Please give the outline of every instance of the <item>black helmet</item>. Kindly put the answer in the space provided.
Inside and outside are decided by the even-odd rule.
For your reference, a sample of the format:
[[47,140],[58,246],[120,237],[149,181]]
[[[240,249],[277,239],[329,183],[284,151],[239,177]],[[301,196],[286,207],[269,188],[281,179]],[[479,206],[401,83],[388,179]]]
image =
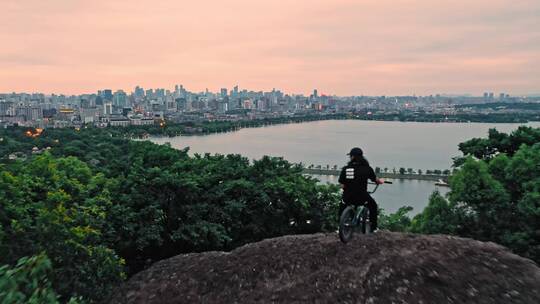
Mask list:
[[363,151],[359,147],[355,147],[350,150],[350,152],[346,155],[355,156],[363,156]]

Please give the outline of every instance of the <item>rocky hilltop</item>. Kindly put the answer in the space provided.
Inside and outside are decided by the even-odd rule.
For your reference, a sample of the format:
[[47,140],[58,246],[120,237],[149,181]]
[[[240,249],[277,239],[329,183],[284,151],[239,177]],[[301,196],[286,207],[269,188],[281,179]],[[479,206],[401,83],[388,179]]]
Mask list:
[[231,252],[211,252],[182,255],[161,261],[133,277],[114,293],[110,303],[349,303],[540,303],[540,269],[534,262],[511,253],[505,248],[496,244],[440,235],[431,236],[384,232],[374,235],[356,235],[354,240],[343,245],[335,234],[321,234],[280,237],[246,245]]

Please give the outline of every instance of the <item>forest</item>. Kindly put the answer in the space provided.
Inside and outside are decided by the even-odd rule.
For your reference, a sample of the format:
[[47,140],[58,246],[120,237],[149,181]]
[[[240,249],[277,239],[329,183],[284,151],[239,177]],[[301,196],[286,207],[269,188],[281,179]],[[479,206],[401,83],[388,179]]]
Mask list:
[[[30,302],[41,303],[90,303],[104,301],[113,289],[130,276],[159,260],[183,253],[217,250],[230,250],[244,244],[275,236],[335,231],[337,206],[341,200],[338,186],[319,184],[316,179],[303,175],[301,167],[280,158],[266,157],[253,161],[239,155],[189,155],[187,150],[177,150],[167,145],[157,145],[147,141],[131,140],[121,128],[46,129],[42,130],[13,127],[0,130],[0,266],[0,298],[6,303]],[[395,214],[381,214],[381,228],[397,231],[431,234],[442,233],[496,242],[508,247],[516,253],[540,263],[540,129],[521,127],[510,134],[490,130],[487,138],[475,138],[458,145],[464,156],[454,160],[453,172],[449,179],[451,190],[447,197],[434,192],[426,209],[412,219],[408,215],[410,207],[404,206]]]

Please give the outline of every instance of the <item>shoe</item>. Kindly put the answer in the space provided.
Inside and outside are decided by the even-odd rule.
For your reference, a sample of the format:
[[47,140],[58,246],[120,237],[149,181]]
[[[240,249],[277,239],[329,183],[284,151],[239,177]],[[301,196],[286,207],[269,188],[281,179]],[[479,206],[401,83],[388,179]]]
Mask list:
[[380,232],[379,231],[379,229],[375,229],[370,232],[373,234]]

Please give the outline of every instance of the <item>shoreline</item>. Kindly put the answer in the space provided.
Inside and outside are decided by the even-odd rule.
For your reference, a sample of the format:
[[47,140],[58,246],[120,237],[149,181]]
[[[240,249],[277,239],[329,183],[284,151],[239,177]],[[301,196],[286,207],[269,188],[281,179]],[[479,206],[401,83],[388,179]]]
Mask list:
[[[382,172],[375,174],[379,177],[384,178],[398,179],[421,180],[433,181],[437,182],[441,180],[445,182],[448,182],[449,175],[435,174],[404,174],[384,172]],[[325,169],[312,169],[304,168],[303,171],[304,174],[317,175],[322,175],[339,176],[341,170]]]
[[[163,132],[161,133],[147,133],[142,137],[130,137],[132,138],[145,139],[152,137],[166,138],[179,137],[203,136],[240,131],[242,129],[267,127],[281,125],[306,123],[313,122],[336,120],[365,121],[387,122],[406,123],[418,123],[455,124],[502,124],[525,125],[532,123],[538,123],[540,120],[531,120],[519,122],[499,121],[471,121],[441,120],[402,120],[380,119],[370,119],[354,117],[339,117],[345,114],[331,114],[315,118],[316,119],[305,119],[306,117],[289,118],[285,117],[280,118],[275,121],[265,121],[265,119],[261,119],[238,121],[206,121],[198,128],[202,129],[206,127],[204,124],[209,124],[218,122],[229,123],[232,125],[216,131],[210,130],[183,132],[169,135]],[[178,124],[174,124],[171,126],[180,126],[183,124],[179,123]]]

